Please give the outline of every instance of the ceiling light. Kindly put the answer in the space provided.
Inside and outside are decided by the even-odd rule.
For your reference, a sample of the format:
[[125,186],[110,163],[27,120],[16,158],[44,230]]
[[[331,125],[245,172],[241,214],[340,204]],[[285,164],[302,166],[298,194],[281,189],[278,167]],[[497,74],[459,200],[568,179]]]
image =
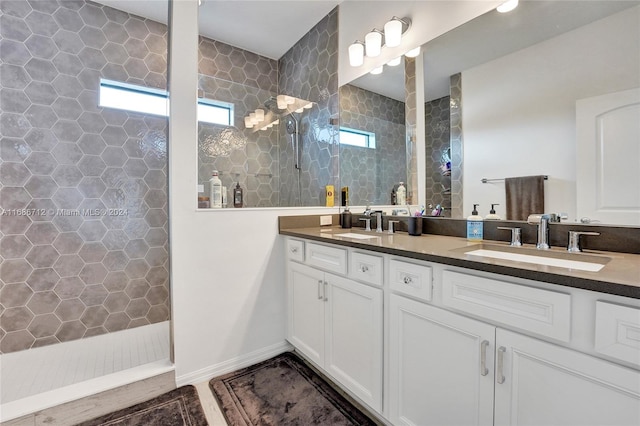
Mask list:
[[375,68],[369,73],[374,75],[381,74],[383,71],[383,66],[381,66],[379,67]]
[[409,51],[405,54],[406,57],[413,58],[417,57],[420,53],[420,46],[417,47]]
[[382,41],[382,33],[375,29],[365,35],[365,44],[366,56],[371,57],[375,57],[379,55],[381,51]]
[[497,11],[501,13],[506,13],[515,9],[518,5],[519,1],[517,0],[508,0],[496,8]]
[[349,62],[351,66],[356,67],[363,65],[364,59],[364,46],[361,41],[356,41],[350,45],[348,49],[349,57]]
[[401,57],[397,57],[397,58],[391,60],[386,64],[389,66],[396,66],[400,64],[402,59]]

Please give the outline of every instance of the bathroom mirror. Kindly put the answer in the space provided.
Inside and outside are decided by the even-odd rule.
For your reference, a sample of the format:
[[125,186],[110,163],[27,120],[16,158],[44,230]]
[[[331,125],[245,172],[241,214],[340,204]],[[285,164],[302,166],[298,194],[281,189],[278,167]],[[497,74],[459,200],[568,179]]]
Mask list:
[[[504,178],[514,176],[545,175],[545,211],[555,213],[567,213],[569,222],[586,216],[602,223],[640,225],[640,187],[638,135],[630,135],[633,143],[615,147],[614,167],[601,167],[599,171],[581,169],[583,140],[576,126],[576,105],[607,94],[623,92],[640,87],[640,1],[524,1],[514,11],[504,14],[491,11],[423,45],[427,149],[426,158],[427,202],[438,191],[453,189],[451,214],[455,218],[467,217],[473,203],[479,203],[481,215],[488,215],[491,203],[499,203],[495,210],[504,218]],[[588,201],[596,199],[595,178],[585,192],[585,178],[597,176],[599,184],[615,185],[616,192],[625,196],[602,217],[578,207],[580,189]],[[442,147],[439,140],[431,150],[429,139],[453,130],[451,142],[459,129],[458,146],[451,144],[451,186],[431,177],[442,172]],[[395,78],[385,70],[378,80],[378,88],[391,88]],[[452,118],[450,107],[461,117],[460,127],[450,125],[445,118]],[[640,119],[640,108],[631,106],[629,114]],[[371,91],[381,93],[381,89],[370,87]]]

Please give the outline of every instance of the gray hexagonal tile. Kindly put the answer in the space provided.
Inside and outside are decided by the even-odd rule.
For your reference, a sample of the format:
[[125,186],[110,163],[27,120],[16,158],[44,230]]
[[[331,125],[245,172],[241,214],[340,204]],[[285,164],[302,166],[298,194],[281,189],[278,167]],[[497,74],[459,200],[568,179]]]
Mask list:
[[0,321],[4,330],[8,332],[16,331],[24,329],[29,325],[34,316],[26,307],[17,307],[5,309],[0,316]]
[[0,183],[7,186],[22,186],[27,180],[31,175],[29,170],[21,163],[2,163],[0,166]]
[[60,254],[72,254],[77,253],[80,249],[83,243],[82,238],[75,232],[64,232],[58,234],[52,244]]
[[33,104],[35,105],[31,105],[25,113],[25,117],[33,127],[38,128],[50,129],[56,122],[58,118],[51,107],[43,105]]
[[26,304],[33,294],[31,288],[24,283],[18,283],[14,284],[6,284],[0,291],[0,303],[6,308],[25,306]]
[[85,285],[78,277],[67,277],[60,279],[53,289],[60,299],[63,300],[77,298],[81,294],[84,289]]
[[59,97],[52,105],[54,111],[59,118],[70,120],[75,120],[79,117],[82,112],[82,108],[78,102],[75,99]]
[[31,81],[25,89],[25,93],[33,103],[44,105],[50,105],[54,102],[58,95],[53,87],[50,83],[46,83],[37,81]]
[[35,175],[49,175],[55,170],[57,163],[54,157],[50,153],[46,152],[32,152],[29,156],[24,163],[29,170]]
[[28,50],[23,43],[11,40],[6,39],[2,39],[0,42],[0,55],[5,63],[15,65],[23,66],[32,57]]
[[56,262],[53,267],[55,271],[59,276],[63,278],[76,276],[82,269],[85,264],[79,256],[75,254],[71,254],[67,255],[61,255]]
[[61,301],[55,311],[56,316],[63,321],[73,321],[79,319],[86,308],[84,304],[77,298],[73,298]]
[[125,311],[128,316],[132,319],[145,317],[149,311],[151,305],[143,298],[138,299],[134,299],[130,302]]
[[49,37],[34,34],[26,40],[25,45],[31,54],[35,57],[43,59],[52,59],[58,51],[58,50],[52,39]]
[[27,306],[34,314],[39,315],[53,313],[58,306],[60,300],[56,294],[52,291],[43,291],[34,293],[27,304]]
[[32,244],[37,245],[41,245],[52,244],[58,235],[59,234],[57,228],[50,222],[33,222],[25,234]]
[[52,175],[53,179],[59,187],[75,187],[82,180],[83,176],[80,170],[74,165],[59,165],[55,170]]
[[78,339],[83,337],[83,336],[86,331],[86,327],[79,321],[69,321],[71,322],[66,322],[61,325],[55,335],[61,342],[64,342]]
[[56,192],[57,186],[55,182],[50,176],[32,176],[25,185],[25,189],[30,193],[32,197],[37,198],[49,198]]
[[[59,188],[54,195],[52,199],[55,203],[59,209],[73,210],[78,208],[83,199],[82,194],[75,188]],[[74,212],[68,212],[68,214],[74,214]]]
[[34,246],[24,258],[30,263],[32,267],[37,268],[48,268],[54,265],[58,258],[59,254],[52,245],[40,245],[38,246]]
[[31,105],[29,100],[23,91],[19,90],[11,89],[6,89],[4,88],[0,90],[0,108],[5,112],[24,113],[29,107]]
[[62,322],[53,314],[49,313],[49,314],[40,315],[36,316],[30,324],[28,328],[29,332],[36,338],[41,338],[51,336],[55,334]]
[[31,78],[36,81],[45,82],[51,83],[55,78],[59,74],[51,61],[39,58],[32,58],[26,63],[24,68]]
[[102,243],[98,242],[93,242],[89,243],[85,243],[79,252],[79,256],[87,263],[97,262],[101,262],[104,258],[107,252],[107,250]]
[[78,186],[78,190],[87,198],[100,198],[106,189],[106,185],[105,185],[100,177],[85,177]]
[[0,117],[0,126],[2,126],[4,136],[13,137],[22,137],[28,132],[30,128],[30,124],[26,118],[22,115],[13,113],[3,113]]
[[[75,142],[81,137],[83,133],[77,122],[68,120],[59,120],[52,128],[52,132],[56,135],[61,142]],[[61,143],[57,145],[61,147]]]
[[53,147],[57,144],[57,140],[51,131],[42,129],[31,129],[25,137],[25,141],[31,150],[36,151],[43,151],[47,152],[52,150]]

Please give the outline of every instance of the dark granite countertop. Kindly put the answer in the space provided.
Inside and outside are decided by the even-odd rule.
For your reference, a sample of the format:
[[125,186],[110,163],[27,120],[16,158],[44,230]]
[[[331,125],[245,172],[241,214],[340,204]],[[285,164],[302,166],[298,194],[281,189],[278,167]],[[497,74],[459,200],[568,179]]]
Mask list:
[[[366,232],[361,228],[343,229],[337,226],[288,227],[281,222],[280,234],[284,235],[399,256],[510,276],[622,296],[640,299],[640,255],[634,254],[588,250],[582,253],[567,253],[563,248],[553,248],[549,251],[558,256],[573,260],[608,261],[600,271],[593,272],[507,260],[476,256],[465,253],[472,245],[481,248],[483,244],[496,249],[504,248],[510,250],[507,243],[498,241],[470,242],[463,238],[428,234],[420,236],[410,236],[404,232],[398,232],[394,234]],[[351,233],[376,237],[367,239],[357,239],[339,236],[345,233]],[[535,253],[535,248],[527,244],[521,248],[513,248],[525,254]]]

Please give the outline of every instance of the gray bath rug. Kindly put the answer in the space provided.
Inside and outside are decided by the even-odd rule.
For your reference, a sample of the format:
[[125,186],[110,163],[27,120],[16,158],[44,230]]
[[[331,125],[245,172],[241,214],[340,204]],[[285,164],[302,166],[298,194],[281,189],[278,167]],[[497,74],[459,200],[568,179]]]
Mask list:
[[184,386],[145,402],[79,424],[79,426],[138,426],[142,425],[149,426],[207,426],[208,424],[195,387],[191,386]]
[[293,353],[286,353],[263,362],[211,380],[210,386],[220,405],[229,426],[298,425],[304,426],[319,425],[376,425],[373,421],[340,394]]

